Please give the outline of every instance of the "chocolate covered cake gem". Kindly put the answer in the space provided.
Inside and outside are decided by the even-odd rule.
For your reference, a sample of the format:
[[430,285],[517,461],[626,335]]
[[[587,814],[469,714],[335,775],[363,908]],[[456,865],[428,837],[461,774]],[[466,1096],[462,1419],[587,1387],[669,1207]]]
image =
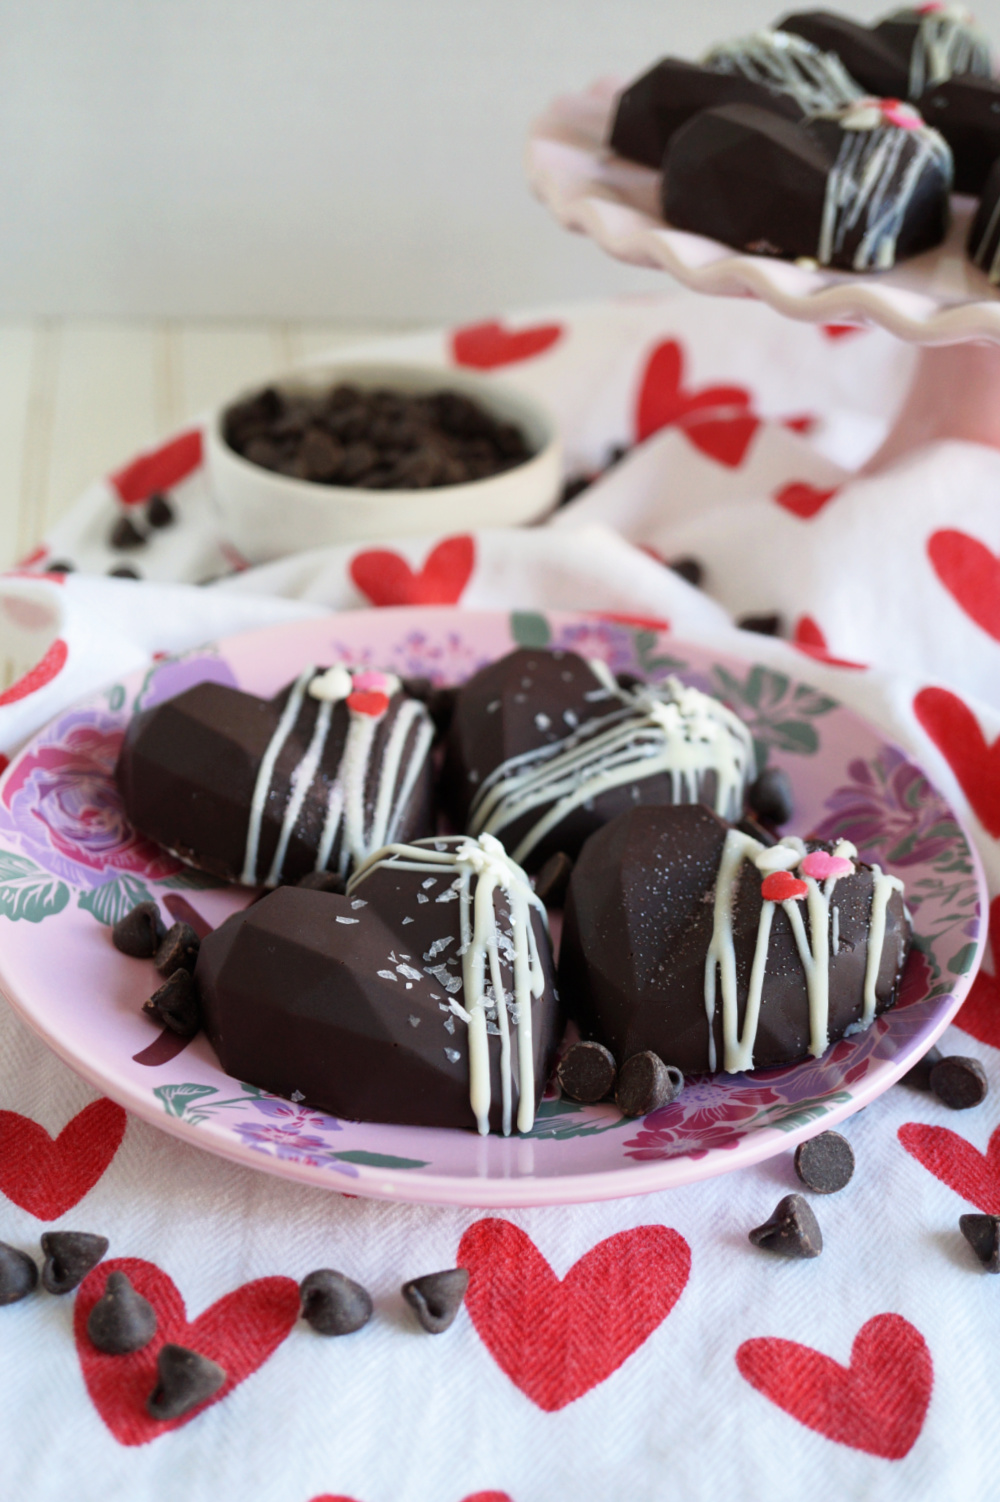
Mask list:
[[833,51],[824,51],[802,37],[782,30],[763,29],[753,34],[717,45],[706,54],[703,60],[705,67],[719,72],[736,74],[791,95],[807,115],[838,109],[860,97],[864,91],[846,69],[840,58]]

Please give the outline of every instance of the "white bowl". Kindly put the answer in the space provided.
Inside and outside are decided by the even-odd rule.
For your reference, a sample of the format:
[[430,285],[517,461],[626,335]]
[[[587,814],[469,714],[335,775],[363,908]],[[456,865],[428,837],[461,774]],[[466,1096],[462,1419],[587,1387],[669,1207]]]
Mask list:
[[357,541],[521,525],[537,520],[555,504],[561,484],[561,444],[553,417],[539,400],[493,378],[443,366],[343,361],[310,364],[271,384],[288,393],[317,393],[341,382],[413,392],[452,389],[474,400],[494,416],[521,428],[533,456],[528,461],[494,476],[465,483],[418,490],[378,490],[322,484],[281,475],[252,463],[229,447],[222,432],[226,410],[260,389],[259,385],[236,396],[213,413],[206,428],[206,457],[209,479],[229,536],[250,564],[258,564],[313,547]]

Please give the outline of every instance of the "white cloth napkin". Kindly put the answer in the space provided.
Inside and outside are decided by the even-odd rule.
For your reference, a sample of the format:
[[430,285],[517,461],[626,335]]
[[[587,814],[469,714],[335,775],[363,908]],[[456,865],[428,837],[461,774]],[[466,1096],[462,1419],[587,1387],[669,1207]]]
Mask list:
[[[700,1499],[942,1499],[993,1494],[999,1402],[992,1366],[993,1288],[956,1230],[960,1212],[1000,1209],[1000,1087],[1000,989],[990,961],[977,986],[976,1037],[954,1026],[941,1046],[982,1060],[994,1091],[976,1111],[959,1116],[929,1097],[898,1086],[844,1125],[859,1164],[850,1186],[817,1206],[826,1246],[816,1262],[782,1262],[750,1247],[746,1236],[797,1183],[789,1156],[684,1189],[608,1204],[497,1213],[398,1206],[299,1188],[188,1148],[105,1104],[71,1072],[5,1008],[0,1015],[0,1240],[29,1249],[46,1228],[93,1230],[111,1238],[110,1258],[141,1258],[177,1285],[204,1342],[221,1341],[241,1384],[193,1421],[151,1438],[130,1426],[128,1384],[115,1373],[90,1397],[74,1335],[74,1299],[38,1295],[1,1311],[0,1496],[91,1502],[206,1502],[247,1496],[257,1502],[524,1502]],[[795,671],[857,708],[917,756],[970,822],[994,895],[1000,892],[1000,503],[1000,460],[990,451],[955,444],[917,452],[877,479],[854,478],[900,401],[913,355],[880,333],[795,327],[751,303],[675,298],[617,303],[513,318],[456,347],[503,354],[513,334],[542,324],[560,331],[542,354],[493,366],[548,398],[563,422],[573,472],[602,467],[615,445],[648,439],[543,528],[303,554],[204,588],[37,574],[0,579],[0,624],[10,637],[9,660],[49,654],[51,677],[31,692],[0,697],[0,745],[8,754],[61,706],[161,652],[316,611],[449,598],[466,607],[585,608],[670,621],[672,629]],[[456,1264],[464,1236],[495,1268],[496,1300],[477,1330],[467,1310],[441,1338],[417,1331],[397,1292],[404,1279]],[[290,1284],[245,1288],[256,1279],[301,1277],[317,1265],[340,1268],[373,1291],[377,1314],[359,1335],[327,1341],[296,1324]],[[46,554],[92,564],[116,498],[98,481]],[[779,611],[795,643],[736,633],[734,615]],[[696,590],[657,560],[686,556],[703,564],[705,590]],[[455,340],[423,336],[423,353],[447,361]],[[186,516],[169,556],[191,558]],[[189,523],[207,538],[213,523],[205,511]]]

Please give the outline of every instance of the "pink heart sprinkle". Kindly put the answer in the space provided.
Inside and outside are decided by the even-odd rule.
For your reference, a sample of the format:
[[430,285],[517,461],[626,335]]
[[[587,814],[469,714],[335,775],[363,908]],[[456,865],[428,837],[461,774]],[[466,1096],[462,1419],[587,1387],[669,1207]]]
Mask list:
[[853,864],[849,859],[832,855],[822,851],[814,851],[805,856],[798,866],[803,875],[819,880],[850,875],[854,870]]
[[355,689],[365,692],[371,692],[388,693],[388,678],[384,673],[374,670],[353,673],[353,685]]

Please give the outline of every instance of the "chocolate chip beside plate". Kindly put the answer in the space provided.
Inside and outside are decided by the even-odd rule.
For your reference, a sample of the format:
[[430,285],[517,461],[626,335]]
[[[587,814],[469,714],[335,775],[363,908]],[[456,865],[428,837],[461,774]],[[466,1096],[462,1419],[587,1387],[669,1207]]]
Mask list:
[[923,1091],[930,1091],[931,1087],[930,1078],[931,1069],[944,1057],[937,1047],[932,1046],[912,1068],[900,1077],[899,1084]]
[[0,1243],[0,1305],[7,1305],[20,1301],[37,1287],[39,1277],[37,1265],[33,1258],[26,1253],[5,1243]]
[[684,1087],[684,1076],[676,1066],[667,1065],[653,1052],[645,1051],[633,1055],[619,1069],[615,1100],[623,1115],[630,1117],[644,1116],[675,1100]]
[[778,613],[748,614],[737,618],[736,624],[738,628],[752,633],[775,637],[783,635],[784,627],[783,617]]
[[142,1011],[154,1021],[183,1037],[193,1037],[201,1027],[200,1003],[195,983],[189,971],[178,968],[165,982],[143,1005]]
[[559,907],[563,906],[573,865],[572,859],[565,852],[556,852],[544,863],[535,880],[535,893],[546,906]]
[[66,1231],[45,1232],[41,1237],[41,1248],[44,1255],[41,1277],[42,1286],[51,1294],[62,1295],[74,1290],[89,1272],[100,1262],[108,1250],[109,1242],[106,1237],[89,1233]]
[[109,536],[109,545],[116,550],[129,550],[142,547],[147,543],[144,534],[137,529],[130,517],[122,515],[118,518],[113,527]]
[[169,977],[181,968],[193,974],[197,960],[200,944],[199,936],[189,924],[176,921],[166,933],[157,949],[154,959],[154,967],[165,977]]
[[340,895],[344,894],[346,890],[346,879],[336,872],[326,871],[312,871],[307,873],[294,884],[298,887],[308,890],[328,892]]
[[596,1041],[584,1041],[573,1044],[562,1057],[557,1068],[557,1077],[563,1093],[571,1099],[587,1104],[595,1103],[609,1096],[614,1089],[617,1071],[614,1056],[606,1047]]
[[942,1104],[954,1110],[962,1110],[978,1106],[988,1093],[988,1082],[984,1068],[977,1059],[960,1056],[945,1056],[932,1066],[929,1077],[931,1090]]
[[158,1382],[146,1403],[148,1413],[155,1419],[164,1421],[180,1418],[218,1392],[227,1380],[227,1374],[221,1366],[207,1357],[178,1345],[167,1343],[161,1347],[157,1357]]
[[118,1269],[108,1274],[104,1292],[91,1309],[87,1324],[88,1335],[95,1348],[106,1354],[123,1355],[143,1349],[150,1343],[157,1330],[157,1317],[152,1305],[135,1290],[127,1275]]
[[765,821],[779,826],[788,823],[794,815],[794,801],[790,779],[784,770],[776,767],[766,767],[748,789],[747,802],[752,812]]
[[340,1272],[328,1269],[318,1269],[304,1277],[299,1289],[302,1302],[302,1318],[318,1333],[325,1336],[338,1336],[352,1333],[363,1327],[371,1318],[373,1310],[372,1300],[366,1289]]
[[139,903],[115,923],[112,928],[112,942],[119,951],[131,957],[147,960],[155,955],[166,932],[156,901],[148,900]]
[[749,1241],[762,1249],[790,1259],[805,1259],[819,1257],[823,1244],[821,1230],[812,1209],[804,1197],[798,1194],[790,1194],[782,1199],[767,1222],[749,1232]]
[[683,557],[672,561],[667,565],[671,570],[697,589],[701,587],[704,579],[704,566],[696,559],[692,557]]
[[987,1272],[1000,1274],[1000,1216],[977,1213],[968,1213],[959,1217],[959,1225],[960,1231]]
[[153,529],[161,529],[171,525],[175,520],[175,511],[169,500],[163,493],[155,492],[147,500],[145,508],[146,521]]
[[848,1141],[836,1131],[826,1131],[797,1146],[794,1157],[794,1167],[799,1179],[813,1192],[825,1194],[836,1192],[844,1188],[853,1176],[855,1165],[854,1154]]
[[469,1272],[462,1267],[422,1276],[403,1285],[401,1290],[404,1298],[414,1311],[422,1327],[431,1334],[442,1333],[450,1327],[462,1306],[469,1283]]

